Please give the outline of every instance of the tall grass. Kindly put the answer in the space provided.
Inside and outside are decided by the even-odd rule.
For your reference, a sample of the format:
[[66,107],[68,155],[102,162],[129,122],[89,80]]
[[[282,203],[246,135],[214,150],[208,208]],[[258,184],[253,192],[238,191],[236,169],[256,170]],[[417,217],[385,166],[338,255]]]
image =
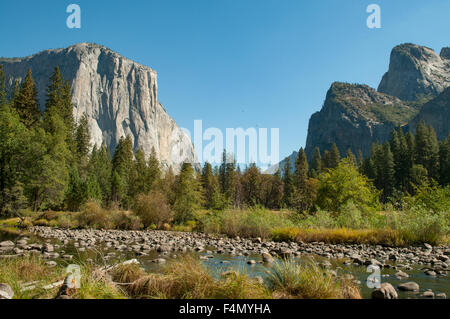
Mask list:
[[255,237],[267,238],[271,237],[272,230],[277,227],[284,227],[293,226],[292,222],[288,217],[281,213],[274,213],[262,207],[256,207],[245,210],[226,210],[222,212],[216,212],[206,215],[201,219],[201,223],[203,226],[202,231],[210,233],[222,233],[230,236]]
[[269,298],[270,296],[266,288],[261,284],[245,275],[237,273],[222,279],[215,279],[202,263],[192,256],[187,255],[167,265],[162,274],[150,274],[137,280],[130,286],[128,291],[131,296],[135,298],[179,299],[254,299]]
[[275,264],[270,273],[268,279],[270,287],[273,292],[273,296],[279,298],[318,299],[362,299],[357,285],[350,281],[346,281],[335,278],[331,273],[319,267],[318,265],[311,261],[305,264],[301,265],[292,260],[284,260]]

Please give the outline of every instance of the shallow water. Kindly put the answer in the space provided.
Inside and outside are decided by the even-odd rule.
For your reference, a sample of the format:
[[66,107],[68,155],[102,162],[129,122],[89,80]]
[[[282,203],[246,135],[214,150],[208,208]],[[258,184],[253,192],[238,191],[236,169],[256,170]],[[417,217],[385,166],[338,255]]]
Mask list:
[[[89,258],[93,259],[96,263],[110,265],[134,258],[138,259],[143,267],[148,271],[154,272],[158,272],[164,264],[160,264],[153,262],[157,258],[163,258],[169,261],[178,255],[178,253],[165,253],[161,254],[155,251],[151,251],[148,255],[140,256],[131,251],[118,251],[113,248],[107,248],[101,244],[97,245],[95,249],[86,249],[86,251],[80,251],[71,243],[67,244],[69,245],[55,250],[61,254],[69,254],[74,256],[73,260],[69,262],[62,259],[56,260],[62,264],[77,263],[78,260],[85,260]],[[388,268],[380,269],[381,282],[390,282],[396,289],[399,284],[410,281],[418,283],[420,287],[420,293],[415,293],[398,291],[399,298],[423,298],[419,296],[426,290],[431,289],[435,294],[444,293],[450,297],[450,278],[447,276],[439,276],[433,277],[426,275],[422,269],[425,265],[415,265],[410,265],[413,269],[409,270]],[[216,254],[207,251],[200,253],[196,253],[200,256],[210,257],[205,260],[201,260],[210,270],[214,276],[219,277],[221,273],[229,270],[233,270],[245,273],[252,277],[260,276],[265,280],[268,276],[273,265],[262,263],[261,256],[257,255],[243,256],[235,256]],[[366,281],[371,272],[367,272],[366,266],[345,265],[336,260],[315,256],[302,256],[294,259],[300,263],[307,262],[312,258],[319,262],[327,260],[333,265],[329,268],[336,271],[338,275],[351,274],[360,282],[361,292],[364,298],[370,298],[373,288],[369,288]],[[62,244],[57,240],[44,240],[29,235],[30,242],[50,242],[54,244]],[[410,277],[400,280],[395,277],[395,273],[399,270],[404,270]],[[0,232],[0,241],[7,240],[14,240],[17,236]],[[256,264],[250,265],[246,262],[250,260],[255,260]]]

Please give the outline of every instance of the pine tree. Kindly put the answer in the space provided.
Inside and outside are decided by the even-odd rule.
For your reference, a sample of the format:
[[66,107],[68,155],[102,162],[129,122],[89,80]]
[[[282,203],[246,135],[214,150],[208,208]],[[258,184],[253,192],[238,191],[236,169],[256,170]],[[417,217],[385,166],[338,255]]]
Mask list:
[[306,190],[306,183],[308,176],[308,163],[306,157],[306,155],[303,148],[300,148],[295,162],[294,179],[294,184],[297,190],[302,193],[304,194]]
[[110,153],[104,142],[98,150],[95,145],[92,151],[90,156],[89,167],[89,176],[95,176],[96,180],[99,185],[101,192],[101,197],[105,204],[112,198],[111,190],[112,182],[111,184],[112,172],[112,162]]
[[320,150],[318,147],[316,147],[311,161],[311,165],[310,176],[314,178],[318,178],[322,170],[322,160]]
[[[134,175],[133,157],[134,157],[131,138],[128,136],[125,138],[121,137],[117,146],[115,150],[114,155],[112,160],[113,182],[118,186],[120,180],[120,188],[113,188],[113,194],[115,190],[116,192],[113,197],[118,198],[120,197],[122,207],[127,208],[130,203],[131,198],[129,198],[130,186],[131,186]],[[115,176],[117,173],[120,179]],[[117,192],[118,189],[122,192]]]
[[47,89],[46,113],[55,113],[59,115],[63,120],[67,127],[69,132],[73,135],[76,129],[75,121],[73,115],[73,110],[72,97],[70,85],[61,75],[59,67],[57,66],[54,71],[50,79],[50,83]]
[[439,148],[439,152],[440,174],[439,172],[440,177],[439,180],[441,185],[445,186],[450,184],[450,135],[449,135],[446,140],[442,141],[440,144]]
[[330,151],[329,164],[329,168],[336,168],[338,164],[340,161],[340,154],[338,149],[336,143],[333,143],[332,147]]
[[90,133],[86,114],[83,114],[76,129],[75,134],[76,156],[77,162],[79,169],[80,175],[85,176],[86,170],[88,163],[89,157],[89,153],[91,149],[90,137]]
[[21,120],[28,128],[33,127],[39,123],[41,116],[38,99],[37,98],[38,94],[34,80],[32,74],[31,69],[28,69],[28,71],[24,81],[22,84],[21,89],[19,95],[15,101],[14,106],[20,116]]
[[292,177],[291,170],[290,157],[286,157],[285,161],[282,180],[283,178],[284,191],[283,202],[286,207],[292,207],[293,203],[293,198],[295,190],[294,182]]
[[322,161],[322,171],[324,171],[331,168],[331,163],[330,152],[327,150],[325,150],[323,154]]
[[190,163],[183,163],[181,171],[177,179],[175,189],[175,197],[174,208],[176,213],[175,220],[178,223],[183,223],[191,219],[196,209],[200,208],[203,202],[200,183],[195,179],[194,171]]
[[350,148],[348,148],[346,154],[346,158],[350,161],[348,162],[353,163],[353,165],[357,166],[357,163],[355,155],[353,153]]
[[416,144],[416,163],[422,165],[427,171],[430,177],[435,179],[438,177],[439,169],[439,148],[437,140],[436,135],[432,127],[426,127],[425,123],[422,121],[417,125],[415,138]]
[[3,71],[3,67],[0,63],[0,106],[7,105],[8,103],[6,85],[6,78]]
[[251,163],[249,167],[245,171],[242,176],[242,182],[243,196],[245,203],[249,206],[253,206],[261,204],[261,191],[262,191],[261,187],[262,182],[261,175],[258,169],[255,164],[256,163]]

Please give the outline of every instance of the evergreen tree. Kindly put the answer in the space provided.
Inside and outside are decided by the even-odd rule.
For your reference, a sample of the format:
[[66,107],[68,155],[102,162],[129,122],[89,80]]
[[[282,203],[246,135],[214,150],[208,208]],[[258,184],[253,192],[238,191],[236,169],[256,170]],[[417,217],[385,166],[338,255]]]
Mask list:
[[112,161],[112,168],[113,174],[112,179],[113,185],[112,189],[115,200],[119,199],[121,203],[122,207],[127,208],[130,203],[131,198],[129,197],[130,193],[132,180],[135,175],[133,159],[134,156],[132,146],[132,142],[130,136],[125,137],[127,138],[121,137],[117,146],[115,150],[114,155]]
[[350,161],[348,162],[353,163],[353,165],[357,166],[357,163],[355,155],[353,153],[350,148],[348,148],[346,154],[346,158]]
[[300,148],[295,162],[294,179],[294,184],[297,190],[302,193],[305,193],[306,189],[306,183],[308,176],[308,163],[306,157],[306,155],[303,148]]
[[324,171],[331,168],[331,163],[330,152],[327,150],[325,150],[323,154],[322,161],[322,171]]
[[441,185],[445,186],[450,184],[450,135],[449,135],[446,140],[445,140],[440,143],[439,150],[440,171],[439,176],[440,174],[440,178],[439,180]]
[[314,178],[318,178],[322,170],[322,160],[320,150],[318,147],[316,147],[311,161],[311,165],[310,176]]
[[175,218],[176,223],[183,223],[187,221],[192,219],[194,214],[195,210],[201,207],[203,200],[201,192],[201,188],[200,183],[196,180],[194,175],[194,171],[190,163],[183,163],[181,171],[177,179],[175,189],[175,196],[174,209],[176,213]]
[[95,145],[90,155],[89,166],[89,177],[94,176],[100,188],[101,192],[101,197],[98,199],[102,199],[105,204],[112,198],[111,190],[112,184],[111,177],[112,179],[112,162],[110,153],[105,146],[104,142],[98,150]]
[[243,196],[245,203],[249,206],[253,206],[261,204],[261,194],[262,190],[261,187],[262,182],[261,175],[258,169],[254,163],[251,163],[249,167],[247,168],[242,176],[242,184]]
[[332,147],[330,151],[329,164],[329,168],[336,168],[340,161],[340,154],[338,149],[336,143],[333,143]]
[[22,122],[29,128],[34,126],[39,123],[41,116],[38,99],[37,98],[38,94],[34,80],[32,74],[31,69],[28,69],[28,71],[24,81],[22,84],[20,92],[16,100],[15,99],[14,107],[17,111],[20,117]]
[[90,137],[90,133],[86,114],[83,114],[76,129],[75,134],[76,156],[80,173],[81,175],[85,175],[89,159],[89,153],[91,149]]
[[286,207],[291,207],[293,204],[293,200],[295,189],[293,178],[291,172],[290,156],[285,159],[285,163],[283,173],[283,178],[284,191],[283,202]]
[[[75,134],[76,127],[75,122],[73,115],[73,109],[71,89],[70,85],[61,75],[59,67],[57,66],[54,71],[50,79],[50,83],[47,89],[46,112],[51,114],[55,113],[59,115],[63,120],[70,134],[68,137],[69,138]],[[69,141],[68,139],[68,144],[73,144]]]

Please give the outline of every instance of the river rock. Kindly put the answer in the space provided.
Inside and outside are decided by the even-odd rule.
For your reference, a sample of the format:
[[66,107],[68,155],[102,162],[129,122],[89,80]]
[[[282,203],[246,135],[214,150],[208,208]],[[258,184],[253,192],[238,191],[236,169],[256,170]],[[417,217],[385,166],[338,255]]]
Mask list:
[[385,283],[381,283],[380,288],[378,288],[373,291],[372,292],[371,297],[372,295],[372,299],[397,299],[398,295],[395,289],[390,283],[384,282]]
[[420,288],[418,284],[414,282],[408,282],[406,283],[405,283],[398,285],[398,289],[404,291],[410,291],[415,292],[419,291]]
[[0,299],[12,299],[14,295],[14,293],[12,289],[8,284],[4,283],[0,283]]
[[404,279],[409,277],[410,276],[406,273],[400,270],[401,271],[399,271],[394,275],[399,279]]
[[270,263],[271,263],[275,260],[274,259],[269,253],[265,252],[262,253],[262,258],[263,262]]
[[0,247],[4,247],[11,248],[15,246],[15,244],[11,241],[7,240],[9,241],[4,241],[0,242]]

